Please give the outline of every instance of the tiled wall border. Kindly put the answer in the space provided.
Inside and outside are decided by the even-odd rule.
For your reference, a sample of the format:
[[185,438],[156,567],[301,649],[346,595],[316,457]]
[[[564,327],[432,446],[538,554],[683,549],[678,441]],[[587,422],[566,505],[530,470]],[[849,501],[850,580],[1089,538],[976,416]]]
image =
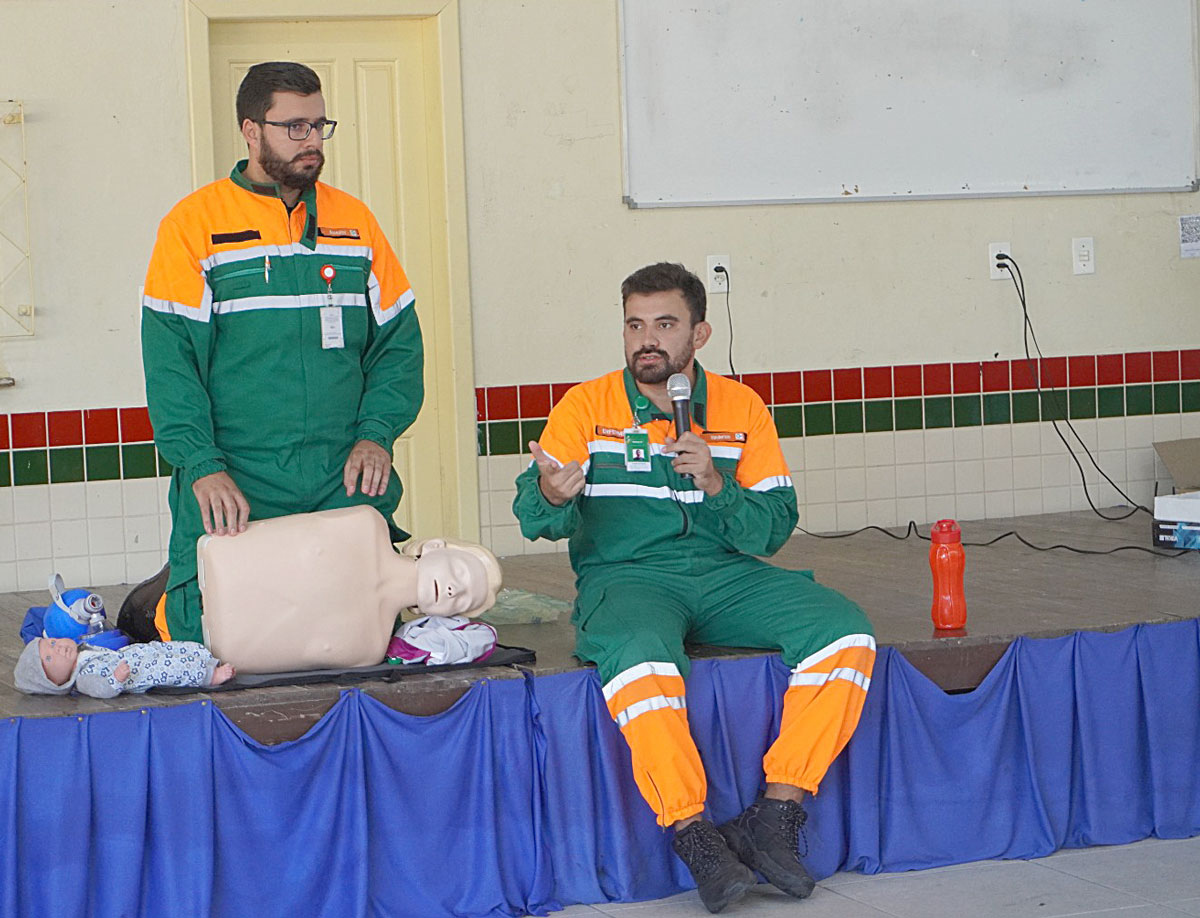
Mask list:
[[[736,377],[757,391],[771,409],[781,438],[1029,423],[1038,421],[1126,417],[1200,411],[1200,349],[1054,357],[973,362],[917,364],[743,374]],[[565,382],[476,388],[478,451],[480,457],[523,454],[526,442],[539,436],[551,408],[573,384]]]

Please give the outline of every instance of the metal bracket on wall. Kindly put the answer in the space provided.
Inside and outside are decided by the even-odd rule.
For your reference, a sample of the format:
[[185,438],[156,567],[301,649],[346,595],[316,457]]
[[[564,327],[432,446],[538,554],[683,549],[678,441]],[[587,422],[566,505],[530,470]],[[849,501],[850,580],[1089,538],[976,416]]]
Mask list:
[[15,100],[0,100],[0,338],[33,336],[35,330],[34,317],[33,281],[27,181],[27,168],[23,104]]

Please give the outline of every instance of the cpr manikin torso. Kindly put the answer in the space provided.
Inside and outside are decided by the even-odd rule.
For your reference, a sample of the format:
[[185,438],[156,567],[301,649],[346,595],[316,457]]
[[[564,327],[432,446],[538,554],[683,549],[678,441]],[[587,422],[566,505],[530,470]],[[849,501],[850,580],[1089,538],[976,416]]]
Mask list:
[[376,510],[361,506],[254,521],[238,536],[202,537],[198,543],[199,581],[202,593],[204,642],[213,653],[246,674],[373,665],[382,662],[398,611],[412,606],[422,615],[475,616],[492,606],[499,583],[499,568],[493,556],[480,546],[429,539],[408,546],[398,555],[390,544],[386,523]]

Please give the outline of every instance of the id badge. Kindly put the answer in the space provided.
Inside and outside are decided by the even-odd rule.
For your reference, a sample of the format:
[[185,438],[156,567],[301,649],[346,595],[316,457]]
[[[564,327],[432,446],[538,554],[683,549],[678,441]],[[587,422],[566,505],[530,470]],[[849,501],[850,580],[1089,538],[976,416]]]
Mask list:
[[328,306],[320,308],[320,315],[322,339],[322,349],[340,348],[344,347],[344,340],[341,308],[334,306]]
[[651,450],[648,431],[641,427],[628,428],[623,431],[625,460],[625,469],[629,472],[648,472],[652,470],[651,459]]

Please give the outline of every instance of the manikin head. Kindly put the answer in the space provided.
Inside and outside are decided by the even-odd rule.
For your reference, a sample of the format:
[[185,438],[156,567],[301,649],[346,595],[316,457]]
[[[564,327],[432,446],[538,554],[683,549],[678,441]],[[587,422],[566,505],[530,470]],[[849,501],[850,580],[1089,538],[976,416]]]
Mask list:
[[71,691],[75,667],[78,657],[78,646],[73,638],[52,638],[42,637],[29,642],[20,655],[14,673],[14,681],[16,688],[23,692],[34,694],[65,694]]
[[431,538],[412,542],[403,548],[402,553],[415,559],[417,575],[417,611],[424,615],[476,617],[494,605],[501,582],[501,573],[498,561],[492,553],[480,545],[441,538]]
[[695,385],[693,358],[695,353],[711,336],[711,326],[705,321],[706,297],[702,281],[681,265],[663,262],[641,268],[625,279],[621,289],[624,308],[624,343],[627,366],[638,384],[662,386],[672,374],[683,373]]

